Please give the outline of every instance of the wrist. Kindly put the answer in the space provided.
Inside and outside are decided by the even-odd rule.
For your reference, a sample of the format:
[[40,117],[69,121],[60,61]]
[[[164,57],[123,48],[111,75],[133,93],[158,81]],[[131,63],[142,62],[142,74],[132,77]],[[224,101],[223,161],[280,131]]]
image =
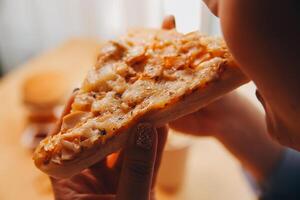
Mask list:
[[241,124],[237,126],[229,126],[218,133],[216,137],[241,163],[258,181],[261,181],[268,177],[269,175],[277,165],[282,155],[283,151],[283,147],[274,142],[270,139],[264,126],[259,126],[257,123],[256,126],[250,124],[243,126]]

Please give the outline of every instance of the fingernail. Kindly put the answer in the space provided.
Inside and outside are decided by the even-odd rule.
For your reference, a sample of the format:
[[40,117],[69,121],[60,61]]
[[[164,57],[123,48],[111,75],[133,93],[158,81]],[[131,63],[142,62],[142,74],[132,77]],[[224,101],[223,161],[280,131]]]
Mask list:
[[153,129],[151,125],[149,124],[139,124],[137,127],[136,141],[136,145],[141,148],[148,150],[150,150],[152,148],[153,144]]
[[168,30],[176,28],[176,24],[175,17],[173,15],[169,15],[165,17],[162,24],[162,28]]
[[75,88],[74,90],[73,88],[73,93],[74,93],[79,90],[79,88]]

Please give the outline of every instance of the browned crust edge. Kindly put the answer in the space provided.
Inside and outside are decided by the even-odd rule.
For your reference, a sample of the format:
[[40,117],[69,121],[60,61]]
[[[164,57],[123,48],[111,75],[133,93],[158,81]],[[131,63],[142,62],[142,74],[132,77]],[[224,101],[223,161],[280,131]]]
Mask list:
[[172,102],[161,109],[154,110],[142,116],[139,116],[125,127],[119,130],[115,135],[110,138],[103,144],[99,142],[95,144],[92,148],[85,150],[74,159],[69,161],[66,161],[62,164],[56,164],[51,162],[46,165],[42,165],[35,163],[39,169],[53,177],[65,178],[70,177],[78,173],[101,160],[110,154],[119,150],[125,146],[130,132],[135,125],[140,122],[148,122],[153,124],[154,126],[159,127],[169,122],[196,111],[227,93],[248,82],[248,80],[238,67],[234,66],[232,62],[228,62],[219,67],[223,70],[220,74],[220,77],[197,90],[191,91],[182,98],[175,102]]

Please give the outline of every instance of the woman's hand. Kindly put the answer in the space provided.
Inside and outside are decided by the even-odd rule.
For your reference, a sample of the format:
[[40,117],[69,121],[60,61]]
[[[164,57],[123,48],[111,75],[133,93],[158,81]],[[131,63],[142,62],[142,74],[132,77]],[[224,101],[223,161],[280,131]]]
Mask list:
[[[160,163],[163,150],[167,136],[167,128],[165,127],[155,129],[149,124],[139,124],[130,135],[127,145],[118,155],[102,161],[74,176],[68,179],[61,179],[51,178],[52,186],[55,198],[58,200],[69,200],[73,199],[84,200],[109,200],[113,199],[128,200],[142,200],[155,199],[153,188]],[[73,94],[66,106],[62,116],[66,115],[70,111],[74,96]],[[61,119],[52,134],[55,134],[60,129]]]
[[300,100],[300,67],[299,50],[300,36],[300,27],[299,23],[300,15],[299,11],[300,5],[298,0],[275,1],[269,0],[203,0],[215,15],[219,16],[225,40],[231,52],[243,71],[255,82],[260,93],[259,98],[265,108],[266,113],[266,117],[269,133],[281,143],[300,150],[300,108],[299,104]]
[[244,167],[245,167],[259,180],[263,180],[270,173],[281,157],[282,151],[283,150],[281,146],[275,143],[268,137],[263,114],[258,111],[256,107],[252,104],[244,97],[240,96],[236,93],[231,93],[214,102],[194,113],[170,123],[170,128],[177,130],[181,132],[198,136],[213,136],[217,138],[234,156],[240,160]]
[[111,200],[115,199],[126,200],[142,200],[155,199],[153,188],[160,162],[163,149],[167,135],[167,129],[165,128],[153,129],[150,125],[141,124],[132,135],[127,146],[120,154],[112,167],[108,167],[106,160],[104,160],[85,170],[79,174],[67,179],[59,179],[51,178],[55,199],[60,200],[69,200],[73,199],[84,200]]
[[233,133],[239,133],[244,131],[245,127],[252,129],[264,129],[263,125],[261,125],[261,115],[258,114],[256,109],[244,98],[233,92],[214,102],[194,113],[190,114],[170,123],[170,127],[179,131],[198,136],[210,136],[221,137]]

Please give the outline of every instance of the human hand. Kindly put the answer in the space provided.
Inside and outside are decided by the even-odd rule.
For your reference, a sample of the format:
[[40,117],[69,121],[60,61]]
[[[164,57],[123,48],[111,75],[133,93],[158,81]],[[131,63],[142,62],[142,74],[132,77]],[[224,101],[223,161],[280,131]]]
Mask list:
[[300,92],[299,88],[300,82],[300,67],[299,50],[300,36],[300,27],[298,21],[300,17],[299,8],[299,2],[295,0],[282,1],[260,0],[203,0],[214,14],[220,17],[221,25],[225,40],[231,52],[244,73],[255,82],[259,91],[259,99],[262,103],[266,112],[266,120],[268,128],[268,132],[281,143],[300,150],[300,108],[299,104],[300,98]]
[[[155,199],[155,196],[153,188],[160,163],[163,150],[167,136],[167,128],[165,127],[155,129],[149,124],[139,124],[130,135],[127,146],[121,151],[113,163],[111,159],[104,160],[83,171],[79,174],[67,179],[62,179],[50,178],[51,180],[55,199],[60,200],[78,199],[79,200],[109,200],[114,199],[127,200],[132,200],[136,199],[141,200]],[[62,116],[66,115],[70,110],[74,95],[73,95],[68,102],[65,108]],[[61,124],[62,118],[61,119],[52,134],[55,134],[59,129]]]
[[263,114],[259,112],[255,106],[249,102],[246,98],[239,95],[235,92],[233,92],[226,95],[222,98],[210,104],[196,112],[175,121],[169,124],[170,128],[174,129],[183,133],[199,136],[213,136],[219,140],[243,165],[247,169],[255,176],[257,180],[264,180],[270,173],[277,164],[282,155],[283,149],[281,146],[275,143],[268,137]]
[[241,132],[244,132],[246,129],[252,132],[256,131],[259,129],[264,129],[261,122],[262,117],[250,102],[246,99],[235,92],[232,92],[219,99],[196,112],[189,115],[183,117],[174,121],[169,124],[170,128],[174,129],[178,131],[198,136],[214,136],[218,138],[223,137],[228,134],[237,134],[237,137],[239,137]]

